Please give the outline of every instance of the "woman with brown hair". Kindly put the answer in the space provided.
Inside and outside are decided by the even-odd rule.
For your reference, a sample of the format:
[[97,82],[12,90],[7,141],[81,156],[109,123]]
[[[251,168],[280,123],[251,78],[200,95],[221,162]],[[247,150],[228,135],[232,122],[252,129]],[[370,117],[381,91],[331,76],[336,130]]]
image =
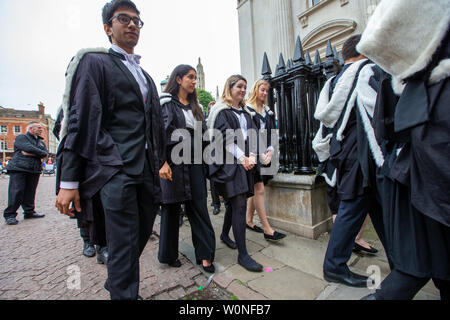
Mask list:
[[[271,130],[275,128],[273,113],[266,104],[267,96],[269,91],[270,85],[266,80],[257,80],[254,84],[248,99],[247,104],[249,110],[255,112],[253,120],[260,134],[260,138],[266,138],[265,142],[259,145],[268,147],[263,153],[260,149],[261,165],[266,166],[270,164],[274,150],[271,141]],[[259,166],[255,174],[254,196],[248,199],[247,208],[247,228],[258,233],[263,233],[266,240],[278,241],[286,237],[286,235],[273,230],[268,221],[264,203],[264,187],[273,176],[262,175]],[[254,212],[256,208],[257,212],[264,229],[262,229],[253,223]]]
[[194,147],[194,130],[206,131],[206,125],[203,118],[203,113],[198,101],[195,88],[197,77],[196,70],[188,65],[179,65],[174,70],[169,79],[164,93],[160,98],[167,143],[167,161],[160,170],[162,197],[161,227],[158,258],[161,263],[166,263],[173,267],[180,267],[182,263],[178,260],[179,214],[182,204],[185,204],[185,211],[190,223],[197,264],[202,264],[204,270],[211,273],[216,272],[213,263],[215,252],[215,234],[209,216],[207,206],[207,199],[206,180],[203,163],[195,164],[194,159],[195,155],[194,148],[191,148],[191,156],[186,162],[184,158],[180,163],[172,158],[172,150],[181,140],[172,141],[175,130],[183,129],[189,133],[190,145]]
[[[246,269],[250,271],[258,272],[262,271],[262,266],[250,257],[247,251],[245,234],[246,228],[246,210],[247,198],[253,196],[254,176],[254,168],[256,164],[256,146],[250,144],[249,138],[250,130],[256,130],[251,113],[245,105],[245,99],[247,83],[245,78],[239,75],[232,75],[226,82],[221,100],[214,107],[208,118],[208,129],[215,129],[216,133],[211,139],[214,146],[221,147],[226,159],[219,159],[217,151],[215,160],[210,166],[210,175],[218,193],[226,199],[226,209],[222,233],[220,237],[223,242],[232,249],[238,248],[238,263]],[[229,232],[233,226],[233,232],[236,243],[229,238]],[[235,133],[234,139],[230,139],[229,135],[230,131]]]

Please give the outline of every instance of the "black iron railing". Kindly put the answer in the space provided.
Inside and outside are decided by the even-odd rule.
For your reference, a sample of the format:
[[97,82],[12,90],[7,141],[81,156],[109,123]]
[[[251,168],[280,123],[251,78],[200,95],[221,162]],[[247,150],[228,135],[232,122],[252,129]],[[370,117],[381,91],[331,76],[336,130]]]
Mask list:
[[326,60],[322,62],[318,51],[316,51],[314,63],[311,59],[309,52],[304,53],[301,42],[298,36],[293,57],[285,63],[282,53],[280,54],[279,61],[273,76],[266,53],[264,53],[262,73],[264,79],[268,81],[271,85],[268,97],[268,105],[277,115],[277,124],[279,131],[280,163],[280,173],[313,174],[319,163],[317,157],[312,149],[312,141],[319,127],[319,122],[313,118],[320,91],[327,79],[337,74],[343,65],[342,56],[337,54],[336,49],[332,47],[331,42],[327,42]]

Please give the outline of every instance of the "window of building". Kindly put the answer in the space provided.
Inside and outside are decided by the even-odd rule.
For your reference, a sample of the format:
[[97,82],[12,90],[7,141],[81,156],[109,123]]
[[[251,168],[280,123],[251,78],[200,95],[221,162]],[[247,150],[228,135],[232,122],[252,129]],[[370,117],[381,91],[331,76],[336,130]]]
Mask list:
[[6,134],[7,132],[7,126],[5,125],[1,125],[0,129],[0,133],[2,134]]
[[311,2],[311,6],[317,5],[321,0],[310,0]]
[[7,151],[7,142],[3,141],[0,141],[0,151]]
[[21,126],[14,126],[14,134],[16,134],[16,135],[21,133]]

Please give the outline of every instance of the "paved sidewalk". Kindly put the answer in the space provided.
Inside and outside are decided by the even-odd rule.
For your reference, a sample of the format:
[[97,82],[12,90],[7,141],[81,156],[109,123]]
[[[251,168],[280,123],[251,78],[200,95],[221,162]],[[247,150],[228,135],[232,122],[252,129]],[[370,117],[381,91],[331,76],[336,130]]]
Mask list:
[[[19,209],[18,226],[8,226],[0,222],[0,300],[24,299],[31,300],[100,300],[109,299],[109,293],[102,288],[106,277],[106,267],[96,263],[96,258],[87,258],[82,255],[82,243],[76,221],[58,213],[54,205],[55,198],[54,191],[55,177],[41,177],[36,197],[36,212],[47,214],[45,218],[34,220],[23,220],[22,209]],[[372,291],[368,289],[353,288],[326,282],[322,276],[322,264],[328,240],[328,234],[315,241],[289,234],[285,239],[278,243],[267,242],[261,234],[247,230],[247,242],[249,253],[264,266],[265,271],[261,273],[250,273],[237,264],[237,251],[227,248],[219,239],[223,219],[224,209],[222,205],[221,214],[211,217],[216,233],[216,273],[212,278],[212,284],[224,289],[241,300],[252,299],[275,299],[322,300],[359,299]],[[205,286],[210,276],[195,264],[189,224],[186,219],[180,230],[180,259],[183,267],[177,269],[162,265],[157,261],[158,243],[158,236],[152,236],[141,258],[141,275],[140,294],[146,299],[159,300],[180,299],[198,290],[198,286]],[[350,262],[351,267],[354,271],[364,274],[369,266],[374,265],[380,268],[382,277],[386,276],[389,270],[384,253],[381,249],[376,257],[353,255]],[[439,293],[430,281],[415,298],[439,300]],[[1,176],[0,181],[0,206],[2,213],[7,204],[8,177]],[[382,248],[371,227],[364,237],[377,248]],[[153,229],[159,233],[159,217]],[[77,284],[77,274],[80,280]]]

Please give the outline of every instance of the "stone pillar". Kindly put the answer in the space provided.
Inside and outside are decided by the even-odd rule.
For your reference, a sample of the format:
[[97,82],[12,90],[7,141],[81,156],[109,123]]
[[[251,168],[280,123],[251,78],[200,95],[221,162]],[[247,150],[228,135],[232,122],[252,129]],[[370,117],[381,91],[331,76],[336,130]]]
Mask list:
[[294,51],[294,37],[295,39],[294,33],[292,13],[292,5],[291,0],[270,0],[270,5],[271,9],[270,11],[274,18],[274,35],[275,47],[277,51],[274,56],[278,56],[281,52],[288,60],[293,55]]
[[332,217],[328,205],[326,187],[325,183],[315,183],[315,175],[297,175],[278,173],[265,187],[265,206],[269,222],[272,227],[282,229],[307,238],[313,239],[317,239],[321,234],[331,230],[332,224]]

